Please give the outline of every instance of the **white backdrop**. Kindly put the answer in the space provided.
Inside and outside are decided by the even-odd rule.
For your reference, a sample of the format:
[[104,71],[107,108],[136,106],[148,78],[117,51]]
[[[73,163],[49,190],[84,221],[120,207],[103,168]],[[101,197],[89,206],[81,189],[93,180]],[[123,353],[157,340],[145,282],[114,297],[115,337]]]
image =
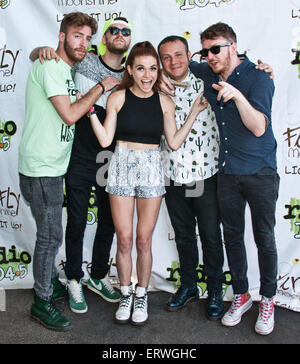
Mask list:
[[[173,34],[182,35],[188,39],[192,53],[200,49],[199,32],[217,21],[226,22],[234,28],[238,36],[238,49],[240,53],[246,51],[251,60],[262,59],[274,68],[276,89],[273,106],[273,126],[278,145],[278,169],[281,179],[280,193],[278,202],[276,231],[279,260],[278,286],[276,304],[300,312],[300,202],[299,185],[300,163],[300,115],[298,98],[300,87],[300,55],[300,7],[300,0],[111,0],[1,0],[0,5],[0,288],[9,289],[33,287],[32,260],[36,228],[29,209],[20,195],[18,172],[18,150],[24,117],[24,95],[27,76],[32,65],[29,56],[32,49],[40,45],[57,46],[59,25],[64,14],[74,11],[85,12],[98,19],[100,34],[105,20],[111,17],[126,16],[133,26],[133,43],[149,39],[155,47],[163,37]],[[174,234],[163,202],[153,239],[153,271],[151,279],[151,289],[163,290],[173,292],[178,284],[178,257],[175,246]],[[248,255],[250,292],[255,300],[259,299],[259,280],[256,249],[252,234],[250,217],[247,210],[246,242]],[[97,212],[92,195],[85,238],[83,266],[87,277],[90,265],[92,239],[95,229],[95,216]],[[224,264],[224,292],[226,300],[230,300],[232,296],[228,266]],[[60,249],[57,261],[61,277],[64,277],[63,267],[65,258],[64,245]],[[201,298],[205,297],[206,285],[201,273],[202,256],[200,253],[199,284]],[[111,279],[118,283],[115,265],[115,242],[111,254]],[[96,36],[92,43],[99,44],[100,36]],[[64,225],[66,220],[66,212],[64,208]]]

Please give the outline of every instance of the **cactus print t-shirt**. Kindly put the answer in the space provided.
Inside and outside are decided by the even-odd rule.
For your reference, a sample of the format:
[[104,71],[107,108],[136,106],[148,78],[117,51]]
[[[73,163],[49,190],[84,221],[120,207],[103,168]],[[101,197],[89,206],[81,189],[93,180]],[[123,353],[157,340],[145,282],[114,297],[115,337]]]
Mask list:
[[[162,138],[161,143],[162,157],[164,169],[166,176],[176,182],[185,184],[206,179],[214,175],[218,170],[219,140],[218,128],[215,115],[210,105],[206,109],[199,113],[186,139],[177,151],[173,151],[168,145],[164,135]],[[175,95],[173,98],[175,105],[175,115],[177,130],[183,125],[195,100],[204,90],[204,84],[202,80],[195,77],[190,71],[183,83],[188,87],[175,87]]]

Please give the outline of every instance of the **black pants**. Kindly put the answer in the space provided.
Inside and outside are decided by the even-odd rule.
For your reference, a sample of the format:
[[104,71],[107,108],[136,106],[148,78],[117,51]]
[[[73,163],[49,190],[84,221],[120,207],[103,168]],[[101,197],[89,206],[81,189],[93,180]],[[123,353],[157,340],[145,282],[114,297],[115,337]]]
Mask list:
[[193,287],[197,284],[198,278],[196,269],[199,263],[199,259],[196,233],[195,229],[197,224],[202,245],[204,269],[207,276],[208,291],[220,291],[222,288],[224,257],[217,197],[217,176],[216,175],[205,180],[204,185],[204,192],[202,196],[198,197],[186,197],[186,185],[175,186],[171,180],[171,185],[166,187],[167,192],[165,196],[165,199],[171,222],[175,233],[176,244],[179,256],[180,267],[181,285],[188,287]]
[[67,222],[65,242],[66,244],[66,260],[65,273],[68,279],[75,279],[79,280],[84,274],[82,268],[82,261],[83,239],[86,226],[89,203],[92,187],[95,186],[96,190],[95,192],[97,201],[98,211],[98,223],[93,245],[91,275],[92,278],[99,279],[103,278],[107,274],[109,267],[109,259],[111,247],[115,230],[112,219],[108,195],[105,191],[105,187],[98,186],[96,182],[96,174],[101,165],[91,162],[72,159],[69,166],[65,179],[66,183],[67,209]]
[[273,297],[276,293],[277,283],[277,253],[274,230],[275,224],[276,200],[277,202],[279,187],[279,175],[274,171],[266,168],[253,175],[235,175],[219,174],[219,182],[218,189],[220,208],[223,226],[226,250],[229,266],[231,273],[233,290],[235,294],[244,294],[248,289],[248,284],[247,271],[248,267],[246,249],[244,238],[245,224],[245,215],[246,203],[248,203],[250,208],[254,238],[257,246],[258,259],[260,275],[260,294],[269,298]]

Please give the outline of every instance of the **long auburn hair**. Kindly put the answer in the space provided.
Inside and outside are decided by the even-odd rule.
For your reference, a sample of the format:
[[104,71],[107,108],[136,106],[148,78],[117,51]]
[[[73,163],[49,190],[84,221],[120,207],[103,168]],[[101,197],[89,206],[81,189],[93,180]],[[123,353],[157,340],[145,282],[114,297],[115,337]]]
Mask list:
[[143,56],[151,56],[155,58],[157,62],[158,70],[158,76],[156,81],[153,87],[153,91],[156,92],[159,90],[159,85],[161,77],[161,74],[159,57],[153,45],[148,41],[144,41],[135,44],[132,48],[127,58],[125,65],[125,69],[123,78],[121,82],[118,87],[118,91],[119,90],[131,87],[135,83],[132,77],[130,76],[126,66],[130,66],[132,69],[136,57]]

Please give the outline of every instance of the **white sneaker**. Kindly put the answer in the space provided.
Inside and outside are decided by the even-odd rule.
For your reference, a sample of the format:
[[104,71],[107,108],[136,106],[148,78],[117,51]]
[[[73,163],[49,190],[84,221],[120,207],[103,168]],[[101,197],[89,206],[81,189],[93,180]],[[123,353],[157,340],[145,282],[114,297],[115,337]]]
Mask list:
[[116,322],[122,324],[129,322],[131,314],[132,304],[133,306],[133,300],[132,285],[128,285],[130,286],[122,286],[120,287],[121,291],[121,298],[119,304],[118,310],[116,311],[115,318]]
[[67,281],[67,286],[69,297],[69,305],[72,312],[79,313],[83,313],[87,312],[88,309],[83,292],[82,285],[81,281],[77,283],[77,280],[73,279],[69,281]]
[[259,334],[263,335],[267,335],[271,333],[273,331],[274,327],[274,305],[273,298],[267,298],[263,296],[262,297],[259,307],[259,314],[255,327],[255,331]]
[[234,326],[238,324],[241,320],[242,316],[245,312],[251,308],[252,304],[252,299],[249,293],[247,292],[244,294],[238,294],[234,295],[234,299],[229,310],[226,312],[221,321],[224,326]]
[[105,276],[105,277],[101,279],[97,279],[90,277],[90,278],[87,283],[87,288],[88,288],[99,295],[105,300],[109,302],[115,303],[120,301],[121,295],[119,292],[114,289],[110,282],[108,275]]
[[131,323],[138,326],[142,325],[147,322],[148,318],[148,314],[147,310],[148,306],[147,302],[148,298],[146,288],[137,286],[135,292],[133,314],[132,313]]

